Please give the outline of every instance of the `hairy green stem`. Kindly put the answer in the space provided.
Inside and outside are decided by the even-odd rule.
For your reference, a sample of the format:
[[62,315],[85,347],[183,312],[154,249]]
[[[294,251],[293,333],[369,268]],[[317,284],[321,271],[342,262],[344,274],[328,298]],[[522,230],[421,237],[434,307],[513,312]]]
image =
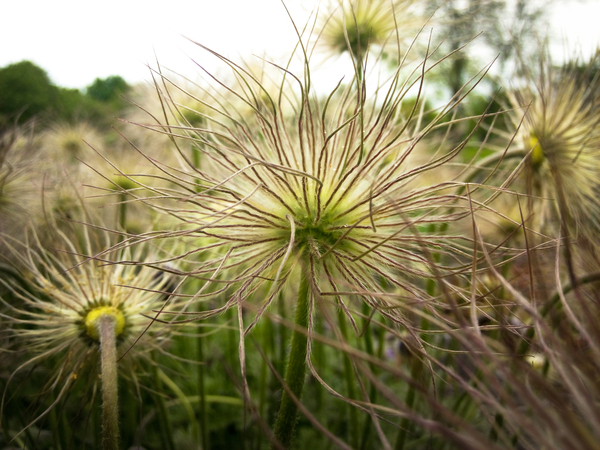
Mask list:
[[[347,389],[348,397],[353,400],[357,398],[355,386],[356,382],[353,376],[354,370],[352,366],[352,362],[348,354],[344,354],[344,372],[346,385]],[[352,444],[355,449],[358,445],[358,435],[359,429],[358,422],[357,409],[352,404],[348,403],[349,419],[349,432]],[[346,325],[346,320],[345,313],[341,306],[338,310],[338,322],[341,334],[344,340],[344,343],[348,343],[348,333]]]
[[121,193],[120,195],[119,216],[119,224],[122,230],[125,230],[126,226],[127,214],[127,204],[125,203],[127,198],[125,194]]
[[[310,295],[309,280],[304,275],[300,283],[296,310],[295,323],[296,327],[293,332],[289,357],[285,375],[285,382],[290,392],[296,399],[300,400],[304,384],[306,369],[307,346],[308,342],[306,332],[308,327]],[[282,394],[281,403],[274,429],[274,435],[278,442],[286,449],[290,447],[294,435],[297,418],[298,407],[286,389]]]
[[[279,353],[275,366],[279,373],[284,373],[285,368],[286,354],[287,333],[287,329],[284,323],[280,323],[278,327],[279,341]],[[283,320],[287,319],[288,315],[286,309],[285,301],[284,296],[280,293],[278,300],[278,314]]]
[[[268,366],[264,357],[260,368],[258,409],[260,417],[265,417],[267,406],[267,392],[269,383],[268,370]],[[273,330],[272,329],[272,322],[269,320],[260,321],[257,331],[260,330],[260,337],[262,341],[262,348],[267,358],[271,359],[273,354],[272,341]],[[257,442],[253,448],[257,449],[261,449],[262,437],[257,433]]]
[[[415,383],[421,379],[424,367],[424,363],[419,359],[417,355],[412,355],[411,368],[411,383],[408,387],[405,398],[405,403],[408,409],[413,409],[416,398],[416,390]],[[401,420],[396,440],[395,447],[396,450],[404,450],[408,436],[411,432],[412,424],[409,418],[405,417]]]
[[118,406],[118,391],[116,337],[115,326],[116,328],[116,320],[114,316],[109,314],[103,314],[96,322],[96,326],[99,338],[101,363],[102,397],[102,450],[119,450]]
[[163,394],[163,383],[159,375],[159,368],[157,359],[157,351],[153,350],[152,354],[153,366],[153,373],[157,391],[154,396],[158,410],[158,417],[161,429],[162,448],[169,450],[174,450],[175,446],[173,438],[173,431],[170,419],[165,402]]
[[[575,284],[568,284],[563,287],[561,292],[563,296],[567,294],[578,287],[586,284],[600,281],[600,272],[592,273],[575,280]],[[560,305],[561,293],[557,292],[540,308],[540,317],[544,318],[556,307]],[[517,351],[518,354],[523,355],[528,352],[532,341],[535,335],[535,327],[532,326],[526,330],[525,339],[522,340]]]
[[59,422],[56,416],[57,415],[55,407],[54,409],[53,407],[49,414],[50,426],[51,430],[54,449],[58,450],[62,450],[63,446],[61,444],[60,436],[64,435],[63,434],[61,428],[60,430]]
[[204,340],[205,336],[198,336],[196,340],[197,342],[197,354],[199,362],[197,376],[198,383],[199,403],[198,419],[200,424],[200,441],[204,450],[209,449],[208,436],[208,429],[207,412],[206,401],[205,378]]
[[[365,302],[363,302],[362,306],[364,338],[365,350],[368,354],[376,358],[381,359],[383,355],[384,341],[384,334],[380,333],[378,349],[377,355],[375,352],[372,337],[372,331],[370,325],[371,321],[369,305]],[[371,416],[367,415],[365,418],[362,430],[362,437],[359,449],[363,449],[367,448],[373,420]],[[377,396],[377,388],[375,384],[370,381],[369,400],[373,405]],[[380,369],[376,365],[369,361],[369,369],[376,377]]]
[[[408,387],[405,397],[405,404],[409,410],[413,409],[416,403],[417,385],[425,386],[426,381],[424,377],[426,365],[425,361],[421,359],[420,354],[414,349],[409,347],[411,354],[411,366],[410,371],[411,381]],[[408,417],[404,417],[401,421],[395,445],[395,450],[403,450],[409,435],[412,431],[412,423]],[[430,323],[424,316],[421,321],[421,327],[422,333],[420,338],[424,343],[428,342],[427,332],[430,328]]]

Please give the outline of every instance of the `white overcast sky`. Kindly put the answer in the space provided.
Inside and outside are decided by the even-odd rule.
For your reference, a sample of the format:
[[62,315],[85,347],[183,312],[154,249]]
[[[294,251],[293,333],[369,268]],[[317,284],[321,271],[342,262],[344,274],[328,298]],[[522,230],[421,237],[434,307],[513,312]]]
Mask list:
[[[148,63],[154,66],[155,54],[161,64],[184,73],[191,69],[190,57],[199,57],[202,53],[181,36],[186,36],[229,56],[265,53],[274,57],[286,54],[295,44],[295,34],[289,18],[280,0],[106,0],[93,2],[82,0],[0,0],[1,23],[0,28],[0,67],[27,59],[45,69],[54,83],[63,87],[82,88],[92,83],[95,78],[104,78],[110,75],[122,75],[128,82],[133,83],[149,79]],[[563,0],[555,2],[552,13],[555,43],[566,41],[570,49],[581,47],[584,55],[589,55],[600,42],[600,0]],[[286,3],[298,25],[305,24],[308,9],[316,0],[287,0]],[[555,45],[556,52],[562,51]]]

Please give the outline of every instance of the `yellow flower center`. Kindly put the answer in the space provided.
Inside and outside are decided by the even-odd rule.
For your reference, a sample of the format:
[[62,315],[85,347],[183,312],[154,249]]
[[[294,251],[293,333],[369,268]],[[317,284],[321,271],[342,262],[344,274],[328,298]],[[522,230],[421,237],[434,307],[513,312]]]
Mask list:
[[531,149],[532,147],[531,159],[532,167],[537,168],[544,162],[545,156],[540,143],[536,136],[532,134],[529,139],[529,145]]
[[88,313],[85,319],[85,326],[88,336],[97,341],[99,341],[99,337],[97,325],[98,320],[103,316],[108,315],[113,317],[115,321],[115,336],[119,336],[123,331],[125,324],[125,319],[123,314],[120,310],[113,306],[101,306],[93,309]]

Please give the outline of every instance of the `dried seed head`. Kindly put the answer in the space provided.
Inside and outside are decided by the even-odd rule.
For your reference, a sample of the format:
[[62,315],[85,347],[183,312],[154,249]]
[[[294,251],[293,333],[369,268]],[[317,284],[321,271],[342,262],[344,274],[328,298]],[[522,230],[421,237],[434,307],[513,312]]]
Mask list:
[[376,47],[380,49],[386,46],[393,48],[397,47],[398,40],[402,41],[407,38],[413,39],[425,22],[415,10],[414,5],[414,0],[353,0],[345,1],[341,0],[330,3],[331,9],[322,22],[321,40],[322,46],[335,54],[342,54],[348,51],[356,61],[362,62],[371,47]]
[[[439,148],[417,165],[408,165],[408,158],[455,104],[442,108],[438,117],[421,130],[418,121],[419,97],[413,110],[403,111],[400,105],[413,86],[421,87],[428,69],[422,64],[403,82],[399,69],[391,75],[389,83],[370,92],[354,83],[336,87],[325,99],[313,93],[309,68],[301,77],[279,67],[278,91],[267,89],[251,72],[205,48],[232,69],[234,82],[221,81],[209,74],[215,84],[200,84],[202,91],[188,94],[202,104],[203,126],[196,127],[178,110],[180,102],[169,101],[184,90],[163,73],[157,73],[157,87],[164,111],[169,112],[161,123],[141,125],[170,136],[183,165],[176,167],[153,160],[173,186],[165,189],[145,185],[154,195],[137,199],[165,214],[161,231],[146,235],[150,239],[173,239],[188,250],[179,256],[186,263],[188,275],[205,281],[194,300],[212,299],[219,294],[227,294],[228,300],[202,316],[218,312],[252,298],[261,299],[261,311],[281,292],[295,289],[300,276],[309,276],[312,296],[335,300],[360,298],[397,321],[401,315],[396,303],[386,303],[385,296],[392,291],[400,291],[421,301],[426,298],[427,279],[447,276],[463,269],[462,257],[471,258],[472,250],[466,250],[468,238],[434,233],[471,213],[467,198],[455,194],[462,183],[440,179],[439,168],[453,159],[466,143]],[[421,185],[413,181],[424,173],[436,171],[438,176],[431,184]],[[441,255],[436,263],[431,254]]]
[[[513,118],[517,125],[520,121],[519,113],[525,111],[525,117],[520,132],[522,144],[525,150],[530,151],[530,179],[534,195],[555,199],[560,222],[569,226],[572,232],[585,241],[595,243],[600,229],[600,170],[597,162],[600,157],[600,79],[597,74],[598,55],[585,65],[581,66],[578,61],[574,61],[561,68],[552,67],[549,58],[542,59],[539,77],[533,81],[536,89],[528,88],[511,93],[510,98],[515,110]],[[546,223],[557,223],[548,219]]]
[[[95,325],[99,318],[107,315],[114,318],[118,345],[121,352],[129,351],[127,359],[144,358],[149,349],[158,348],[168,336],[168,328],[156,323],[147,331],[148,326],[153,322],[148,316],[155,317],[157,311],[164,307],[166,298],[163,292],[170,281],[168,277],[155,275],[162,273],[152,268],[133,265],[115,265],[111,257],[92,259],[86,257],[115,240],[107,233],[97,233],[85,230],[72,238],[58,230],[54,233],[53,250],[45,249],[34,232],[26,243],[8,239],[6,245],[10,249],[12,258],[22,274],[23,283],[2,280],[2,284],[10,290],[13,300],[9,303],[2,298],[6,311],[2,316],[11,323],[10,332],[16,348],[26,353],[30,362],[57,356],[62,362],[62,369],[54,375],[59,378],[76,374],[83,369],[83,365],[96,364],[99,336]],[[141,246],[133,252],[129,249],[116,252],[111,256],[129,260],[138,259],[149,251]]]

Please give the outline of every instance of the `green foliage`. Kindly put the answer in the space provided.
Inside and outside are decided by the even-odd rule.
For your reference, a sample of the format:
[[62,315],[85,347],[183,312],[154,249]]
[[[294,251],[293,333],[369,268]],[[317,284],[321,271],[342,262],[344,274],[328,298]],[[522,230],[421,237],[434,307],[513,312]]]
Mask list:
[[129,91],[130,87],[121,76],[110,76],[105,79],[96,79],[83,93],[81,90],[56,86],[51,81],[46,71],[29,61],[23,61],[0,68],[0,124],[15,121],[23,123],[35,117],[58,119],[71,122],[83,117],[101,127],[107,126],[114,116],[118,114],[127,104],[120,96]]
[[96,78],[93,83],[86,88],[86,94],[91,98],[100,102],[118,107],[125,105],[121,99],[121,95],[126,94],[130,89],[130,87],[122,77],[116,75],[114,76],[110,76],[104,79]]
[[56,98],[56,89],[51,83],[50,79],[44,70],[29,61],[21,61],[21,62],[9,65],[0,69],[0,123],[18,117],[19,122],[23,122],[35,116],[48,110]]
[[442,45],[446,52],[455,52],[444,64],[444,76],[439,78],[438,83],[445,86],[451,95],[457,93],[468,79],[481,68],[481,52],[456,51],[475,39],[479,46],[487,47],[491,58],[497,55],[496,67],[505,75],[513,62],[520,59],[526,61],[535,57],[540,36],[539,30],[549,27],[547,21],[550,1],[541,3],[523,0],[508,2],[504,0],[427,0],[423,2],[427,13],[438,15],[436,30],[448,39]]
[[53,107],[59,117],[68,121],[75,121],[79,118],[85,118],[96,123],[103,123],[106,119],[106,108],[93,99],[83,93],[77,89],[58,87],[56,89],[57,97]]

